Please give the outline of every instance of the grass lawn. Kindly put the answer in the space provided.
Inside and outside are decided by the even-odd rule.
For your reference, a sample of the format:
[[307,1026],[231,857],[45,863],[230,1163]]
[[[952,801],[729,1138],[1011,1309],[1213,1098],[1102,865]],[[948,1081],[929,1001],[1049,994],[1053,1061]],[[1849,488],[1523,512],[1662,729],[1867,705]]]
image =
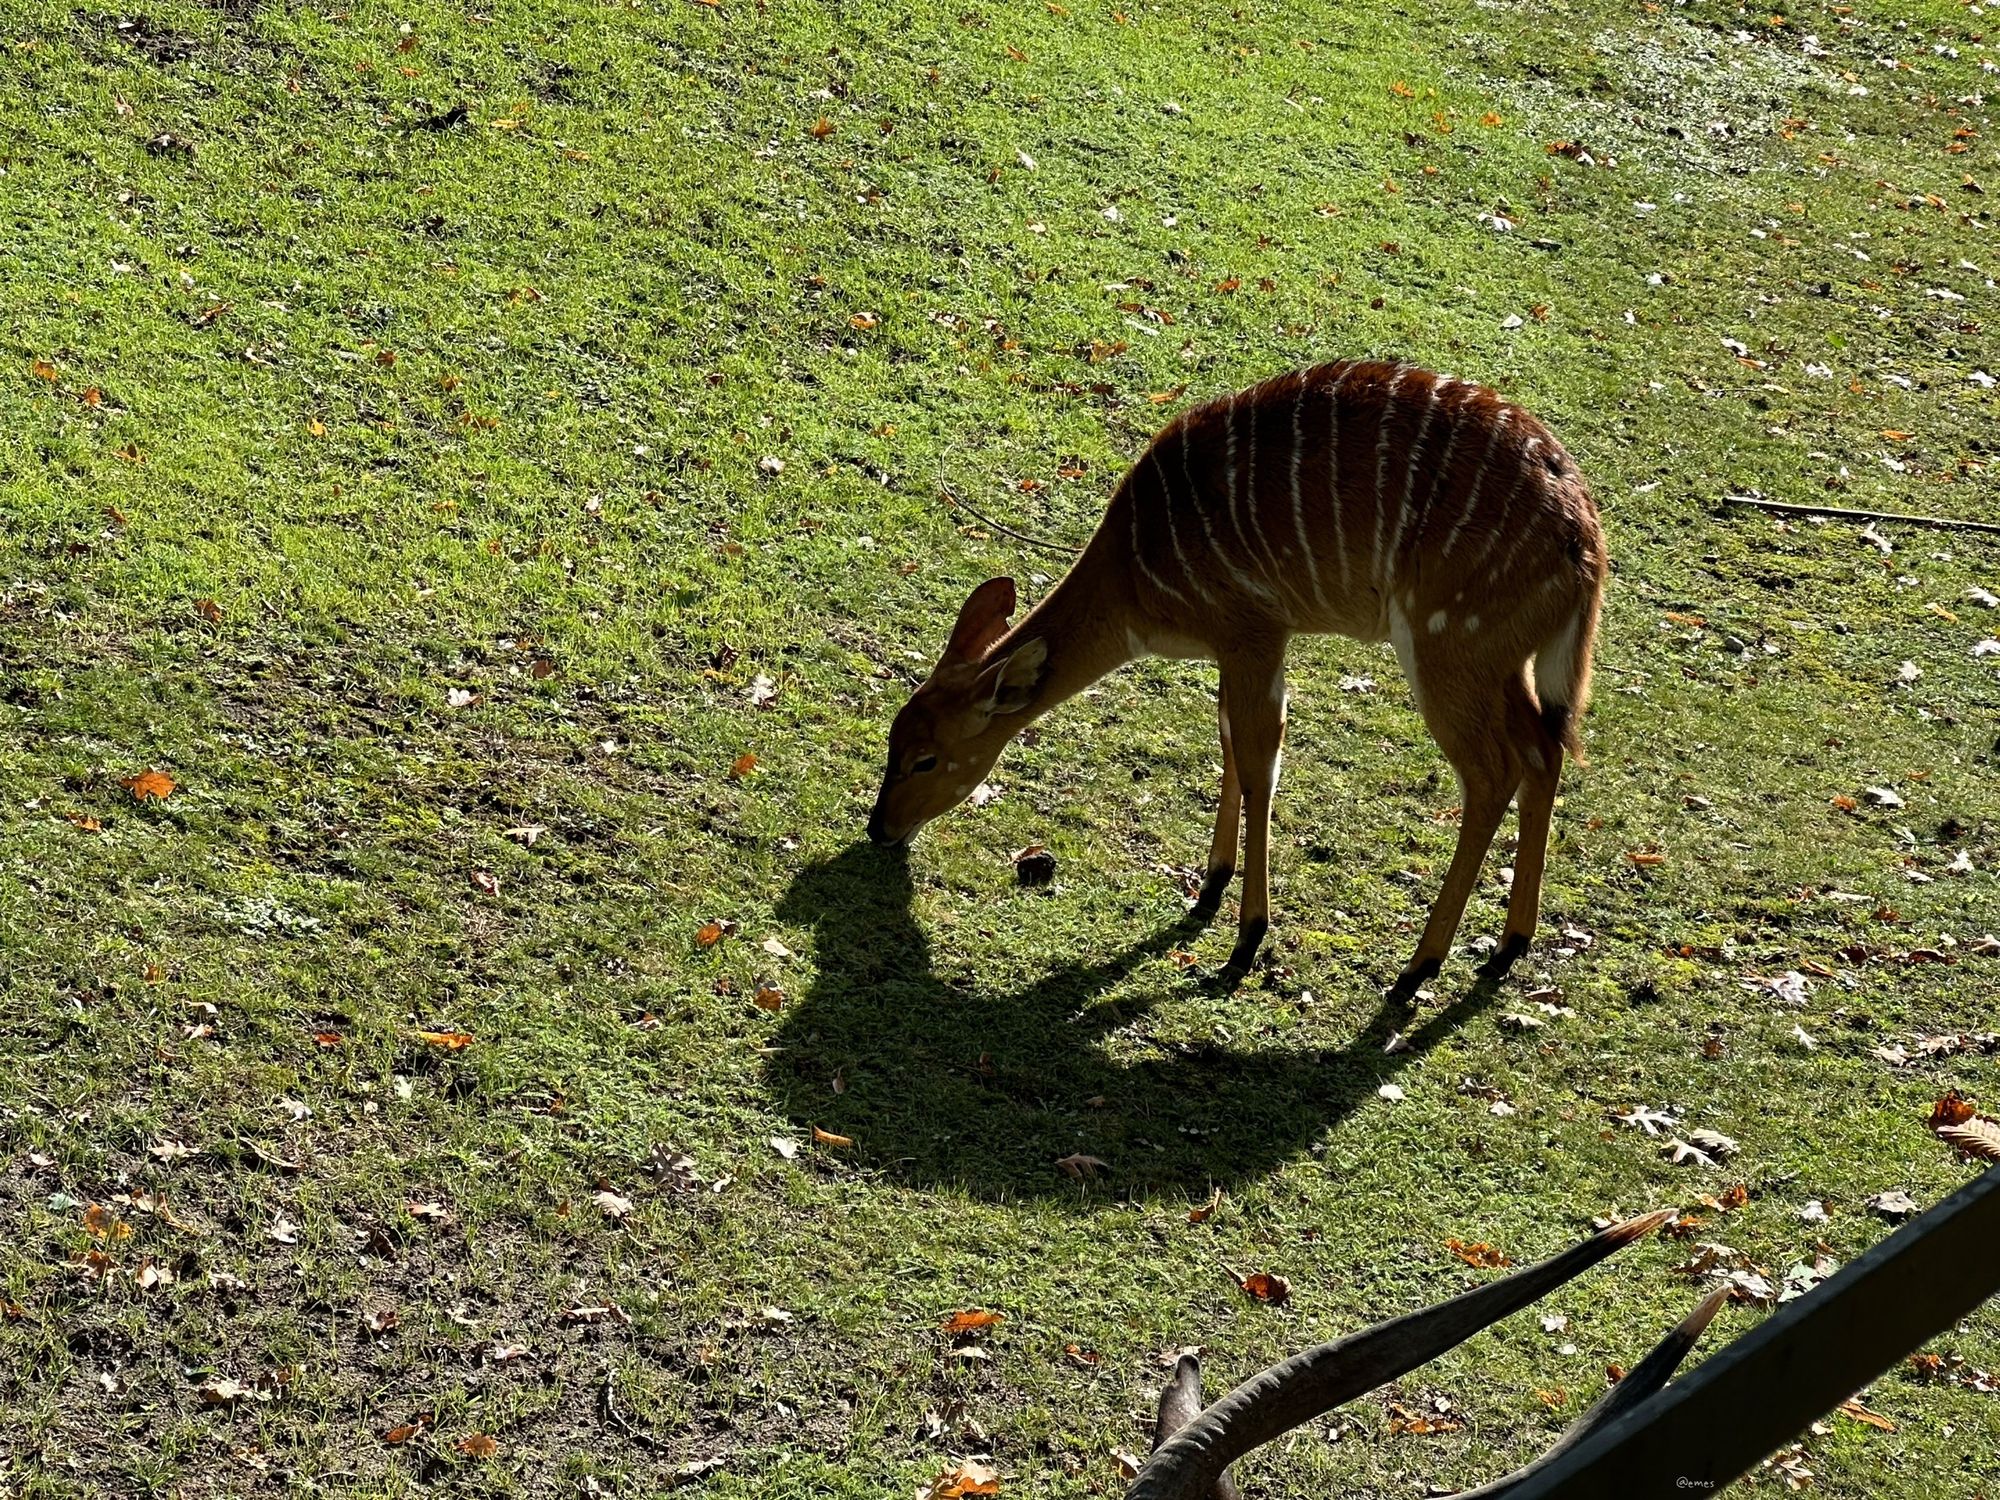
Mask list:
[[[1176,1348],[1202,1344],[1213,1381],[1489,1278],[1447,1245],[1483,1241],[1521,1263],[1575,1242],[1595,1215],[1677,1205],[1695,1218],[1525,1314],[1249,1461],[1255,1493],[1413,1497],[1490,1478],[1533,1453],[1701,1295],[1697,1243],[1774,1288],[1885,1236],[1872,1194],[1936,1201],[1973,1173],[1926,1125],[1945,1089],[1996,1109],[2000,815],[1994,537],[1781,519],[1724,503],[1731,492],[1961,518],[2000,516],[1992,18],[1974,4],[1459,0],[1226,6],[522,0],[481,10],[232,0],[0,1],[0,1494],[101,1494],[906,1496],[982,1454],[1016,1496],[1117,1496]],[[1181,868],[1201,862],[1217,784],[1212,667],[1152,662],[1113,675],[1002,760],[992,804],[941,820],[902,861],[862,838],[887,723],[977,580],[1008,571],[1035,597],[1059,568],[942,500],[1072,543],[1085,537],[1123,467],[1173,411],[1296,364],[1395,354],[1497,386],[1551,423],[1594,482],[1614,559],[1585,767],[1565,784],[1538,948],[1501,987],[1479,990],[1461,954],[1407,1022],[1381,1007],[1450,855],[1456,790],[1384,646],[1299,642],[1266,961],[1236,993],[1204,988],[1234,931],[1185,927]],[[1895,1430],[1831,1416],[1788,1461],[1829,1496],[1990,1496],[2000,1484],[2000,1394],[1899,1368],[1862,1396]],[[1993,1307],[1929,1348],[2000,1367]],[[1707,1127],[1741,1143],[1712,1168],[1663,1155],[1668,1137]],[[1461,939],[1499,931],[1505,832]],[[1058,857],[1053,887],[1018,889],[1008,855],[1037,842]],[[1229,1271],[1288,1277],[1288,1304],[1251,1302]],[[1768,1315],[1749,1301],[1723,1313],[1708,1348]],[[1677,1121],[1656,1137],[1613,1119],[1643,1105]],[[939,1326],[974,1307],[1005,1318],[971,1337]]]

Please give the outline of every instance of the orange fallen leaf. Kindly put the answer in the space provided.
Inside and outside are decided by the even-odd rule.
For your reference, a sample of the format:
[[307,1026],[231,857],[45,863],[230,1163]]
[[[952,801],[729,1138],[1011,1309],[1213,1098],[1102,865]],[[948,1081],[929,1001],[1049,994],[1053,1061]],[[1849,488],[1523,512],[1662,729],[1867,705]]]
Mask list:
[[322,438],[326,436],[328,430],[323,422],[316,417],[308,419],[306,426],[310,435],[316,438]]
[[817,139],[823,139],[835,132],[835,126],[829,118],[821,116],[810,129],[812,136]]
[[223,618],[223,609],[211,598],[202,598],[195,601],[193,608],[196,614],[206,621],[212,624],[220,623]]
[[1738,1183],[1726,1188],[1717,1201],[1722,1209],[1732,1211],[1742,1208],[1748,1201],[1747,1184]]
[[779,987],[767,984],[758,986],[753,995],[753,1003],[759,1008],[772,1013],[778,1012],[782,1007],[785,996],[783,991]]
[[1003,1320],[1005,1314],[979,1309],[956,1312],[941,1325],[940,1331],[946,1334],[959,1334],[987,1327]]
[[1633,865],[1641,867],[1655,867],[1665,864],[1665,855],[1656,851],[1635,850],[1627,852],[1627,858]]
[[102,825],[97,818],[77,813],[65,812],[58,815],[66,821],[83,832],[100,832]]
[[130,1237],[132,1233],[130,1225],[119,1219],[111,1210],[100,1204],[91,1204],[86,1210],[82,1221],[85,1232],[95,1239],[121,1240]]
[[1506,1255],[1485,1242],[1468,1243],[1456,1238],[1446,1240],[1446,1247],[1467,1264],[1481,1268],[1504,1267],[1512,1263]]
[[1226,294],[1236,292],[1241,286],[1241,279],[1237,277],[1230,277],[1216,283],[1214,291]]
[[419,1435],[429,1427],[431,1420],[429,1414],[424,1414],[407,1423],[394,1427],[383,1434],[382,1440],[389,1445],[400,1445]]
[[330,1030],[312,1032],[313,1040],[320,1046],[326,1048],[338,1047],[343,1044],[343,1037],[339,1032]]
[[879,320],[875,313],[863,311],[852,314],[849,320],[851,326],[859,330],[869,330],[878,326]]
[[997,1495],[1000,1490],[998,1471],[986,1465],[971,1461],[966,1461],[939,1475],[924,1494],[924,1500],[960,1500],[969,1496]]
[[155,770],[148,770],[136,776],[121,779],[121,784],[126,787],[138,802],[150,798],[164,801],[176,788],[177,783],[165,773]]
[[1858,801],[1852,797],[1845,795],[1837,795],[1831,799],[1830,805],[1839,810],[1852,813],[1858,810]]
[[1884,439],[1894,442],[1903,442],[1909,440],[1912,434],[1902,431],[1890,429],[1883,429],[1880,434]]
[[1247,1276],[1233,1277],[1244,1292],[1255,1300],[1271,1305],[1281,1304],[1289,1299],[1291,1291],[1288,1281],[1281,1276],[1264,1272],[1255,1272]]
[[31,362],[31,375],[52,383],[56,382],[59,378],[59,372],[54,365],[36,357]]
[[1954,1089],[1950,1091],[1935,1102],[1929,1123],[1933,1129],[1961,1125],[1974,1118],[1976,1111],[1973,1105]]
[[1499,127],[1503,122],[1503,117],[1498,113],[1489,111],[1482,116],[1479,122],[1481,126],[1488,128]]
[[462,1050],[474,1040],[473,1034],[457,1031],[443,1032],[439,1031],[419,1030],[415,1034],[418,1039],[432,1046],[447,1050]]
[[712,919],[700,925],[695,936],[697,944],[702,947],[711,947],[729,932],[730,925],[722,921]]
[[1222,1200],[1222,1190],[1218,1187],[1213,1190],[1212,1198],[1205,1204],[1193,1206],[1188,1215],[1188,1223],[1195,1224],[1206,1222],[1218,1209]]
[[758,758],[755,754],[746,752],[735,759],[729,773],[731,779],[742,779],[755,769],[759,763]]
[[87,407],[96,408],[102,405],[103,397],[100,388],[92,386],[84,391],[78,399]]
[[813,1140],[819,1144],[836,1147],[851,1147],[854,1143],[852,1138],[825,1130],[815,1125],[812,1129]]

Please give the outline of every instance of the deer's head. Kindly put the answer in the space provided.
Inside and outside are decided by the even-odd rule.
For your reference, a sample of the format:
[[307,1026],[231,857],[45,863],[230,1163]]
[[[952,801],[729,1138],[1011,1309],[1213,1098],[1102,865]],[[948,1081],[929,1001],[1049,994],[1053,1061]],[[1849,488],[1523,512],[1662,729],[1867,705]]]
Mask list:
[[961,803],[984,778],[1005,746],[1024,725],[1047,663],[1048,645],[1038,638],[996,649],[1007,636],[1017,594],[1012,578],[994,578],[975,589],[962,608],[939,663],[897,715],[891,727],[885,776],[868,823],[869,836],[878,844],[905,845],[924,824]]

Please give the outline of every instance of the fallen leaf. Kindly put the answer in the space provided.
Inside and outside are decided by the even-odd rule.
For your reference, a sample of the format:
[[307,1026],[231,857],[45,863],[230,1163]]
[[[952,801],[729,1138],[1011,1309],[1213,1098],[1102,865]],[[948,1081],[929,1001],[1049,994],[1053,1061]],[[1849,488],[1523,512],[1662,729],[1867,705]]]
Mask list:
[[775,985],[759,984],[753,995],[753,1003],[759,1008],[772,1013],[780,1012],[785,998],[783,990]]
[[523,825],[505,830],[503,836],[521,843],[526,847],[532,847],[540,836],[548,831],[546,827],[539,825]]
[[1947,1127],[1962,1125],[1973,1119],[1976,1113],[1974,1106],[1954,1089],[1950,1091],[1935,1102],[1929,1122],[1932,1129],[1937,1130]]
[[1189,1211],[1188,1221],[1191,1225],[1205,1222],[1214,1215],[1219,1208],[1223,1196],[1221,1188],[1217,1187],[1213,1192],[1211,1199],[1205,1204],[1193,1206]]
[[1983,1119],[1974,1119],[1962,1124],[1942,1127],[1938,1132],[1940,1138],[1962,1151],[1988,1161],[2000,1162],[2000,1124]]
[[615,1221],[621,1221],[632,1213],[635,1207],[633,1200],[609,1190],[601,1190],[593,1193],[593,1201],[597,1204],[607,1217]]
[[436,1202],[411,1200],[406,1200],[406,1208],[410,1216],[424,1222],[442,1224],[450,1222],[452,1216],[448,1210]]
[[386,1308],[369,1313],[363,1318],[364,1326],[369,1333],[379,1336],[395,1329],[399,1323],[399,1311],[394,1308]]
[[1895,1423],[1868,1409],[1857,1399],[1851,1398],[1841,1404],[1836,1410],[1854,1420],[1882,1431],[1893,1432],[1897,1430]]
[[784,1159],[789,1161],[795,1159],[798,1151],[798,1142],[787,1138],[779,1137],[772,1137],[769,1143],[776,1152]]
[[422,1433],[430,1426],[432,1419],[428,1413],[420,1415],[413,1421],[395,1427],[382,1434],[383,1443],[394,1446],[403,1444]]
[[133,1232],[130,1225],[116,1216],[111,1210],[100,1204],[90,1204],[84,1213],[82,1222],[85,1232],[93,1238],[114,1241],[130,1238]]
[[270,1401],[270,1393],[222,1376],[203,1384],[198,1389],[198,1395],[205,1406],[228,1406],[243,1401]]
[[812,1129],[812,1138],[816,1144],[834,1147],[851,1147],[854,1143],[852,1138],[825,1130],[815,1125]]
[[1094,1177],[1098,1171],[1108,1169],[1108,1163],[1101,1158],[1080,1153],[1076,1153],[1056,1160],[1055,1165],[1060,1171],[1075,1178],[1085,1179]]
[[1656,851],[1642,850],[1627,851],[1627,859],[1636,866],[1646,868],[1659,866],[1665,863],[1665,854]]
[[569,1323],[592,1324],[610,1322],[629,1327],[632,1319],[616,1304],[574,1305],[564,1312],[563,1321]]
[[835,129],[834,123],[828,118],[821,116],[810,128],[810,134],[816,139],[823,139],[834,133]]
[[1391,1103],[1400,1102],[1406,1099],[1406,1094],[1399,1086],[1392,1083],[1385,1083],[1378,1088],[1377,1093],[1379,1097]]
[[454,1447],[457,1452],[468,1457],[482,1459],[494,1457],[500,1450],[500,1446],[496,1439],[486,1433],[473,1433],[455,1443]]
[[1906,1218],[1918,1212],[1920,1206],[1903,1190],[1890,1190],[1870,1196],[1866,1201],[1869,1207],[1886,1218],[1895,1219]]
[[498,896],[500,889],[500,882],[494,874],[488,871],[476,870],[471,874],[471,882],[479,891],[489,896]]
[[956,1312],[941,1325],[940,1331],[948,1335],[961,1334],[993,1325],[1004,1319],[1005,1314],[979,1309]]
[[702,947],[711,947],[733,929],[733,923],[712,919],[700,925],[695,936],[697,944]]
[[1265,1272],[1254,1272],[1247,1276],[1234,1277],[1239,1287],[1254,1300],[1272,1305],[1282,1304],[1289,1299],[1291,1291],[1288,1281],[1281,1276]]
[[1674,1164],[1680,1164],[1691,1161],[1703,1166],[1712,1167],[1716,1165],[1715,1161],[1703,1151],[1677,1137],[1673,1137],[1662,1148],[1662,1153],[1670,1156]]
[[932,1481],[927,1490],[920,1492],[920,1500],[963,1500],[963,1497],[997,1495],[1000,1491],[999,1471],[984,1464],[967,1460],[942,1473]]
[[299,1240],[300,1226],[282,1215],[277,1215],[267,1227],[266,1233],[271,1240],[284,1245],[296,1245]]
[[1507,1256],[1485,1242],[1466,1243],[1456,1238],[1446,1240],[1446,1247],[1467,1264],[1479,1268],[1503,1267],[1512,1263]]
[[168,775],[157,770],[147,770],[139,775],[121,780],[121,784],[130,791],[135,800],[143,802],[148,799],[165,800],[176,788],[177,783]]
[[312,1033],[313,1040],[320,1046],[324,1048],[333,1048],[341,1046],[343,1042],[342,1035],[336,1031],[325,1030]]
[[414,1035],[421,1041],[429,1045],[446,1050],[462,1050],[474,1040],[473,1034],[457,1031],[440,1031],[418,1030]]
[[754,753],[745,752],[737,757],[732,763],[729,773],[731,779],[739,780],[749,775],[759,764],[758,758]]
[[225,615],[222,609],[212,598],[202,598],[195,601],[193,607],[196,614],[201,618],[211,624],[219,624]]

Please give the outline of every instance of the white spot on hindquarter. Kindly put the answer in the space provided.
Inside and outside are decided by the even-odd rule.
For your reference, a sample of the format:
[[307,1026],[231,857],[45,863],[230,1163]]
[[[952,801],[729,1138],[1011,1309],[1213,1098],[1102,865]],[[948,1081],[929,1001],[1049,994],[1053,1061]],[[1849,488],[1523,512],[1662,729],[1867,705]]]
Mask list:
[[1448,622],[1448,616],[1445,610],[1440,609],[1432,613],[1427,620],[1427,630],[1434,635],[1442,633],[1446,629]]
[[1476,632],[1480,625],[1480,618],[1476,613],[1468,616],[1465,622],[1465,629],[1468,634]]

